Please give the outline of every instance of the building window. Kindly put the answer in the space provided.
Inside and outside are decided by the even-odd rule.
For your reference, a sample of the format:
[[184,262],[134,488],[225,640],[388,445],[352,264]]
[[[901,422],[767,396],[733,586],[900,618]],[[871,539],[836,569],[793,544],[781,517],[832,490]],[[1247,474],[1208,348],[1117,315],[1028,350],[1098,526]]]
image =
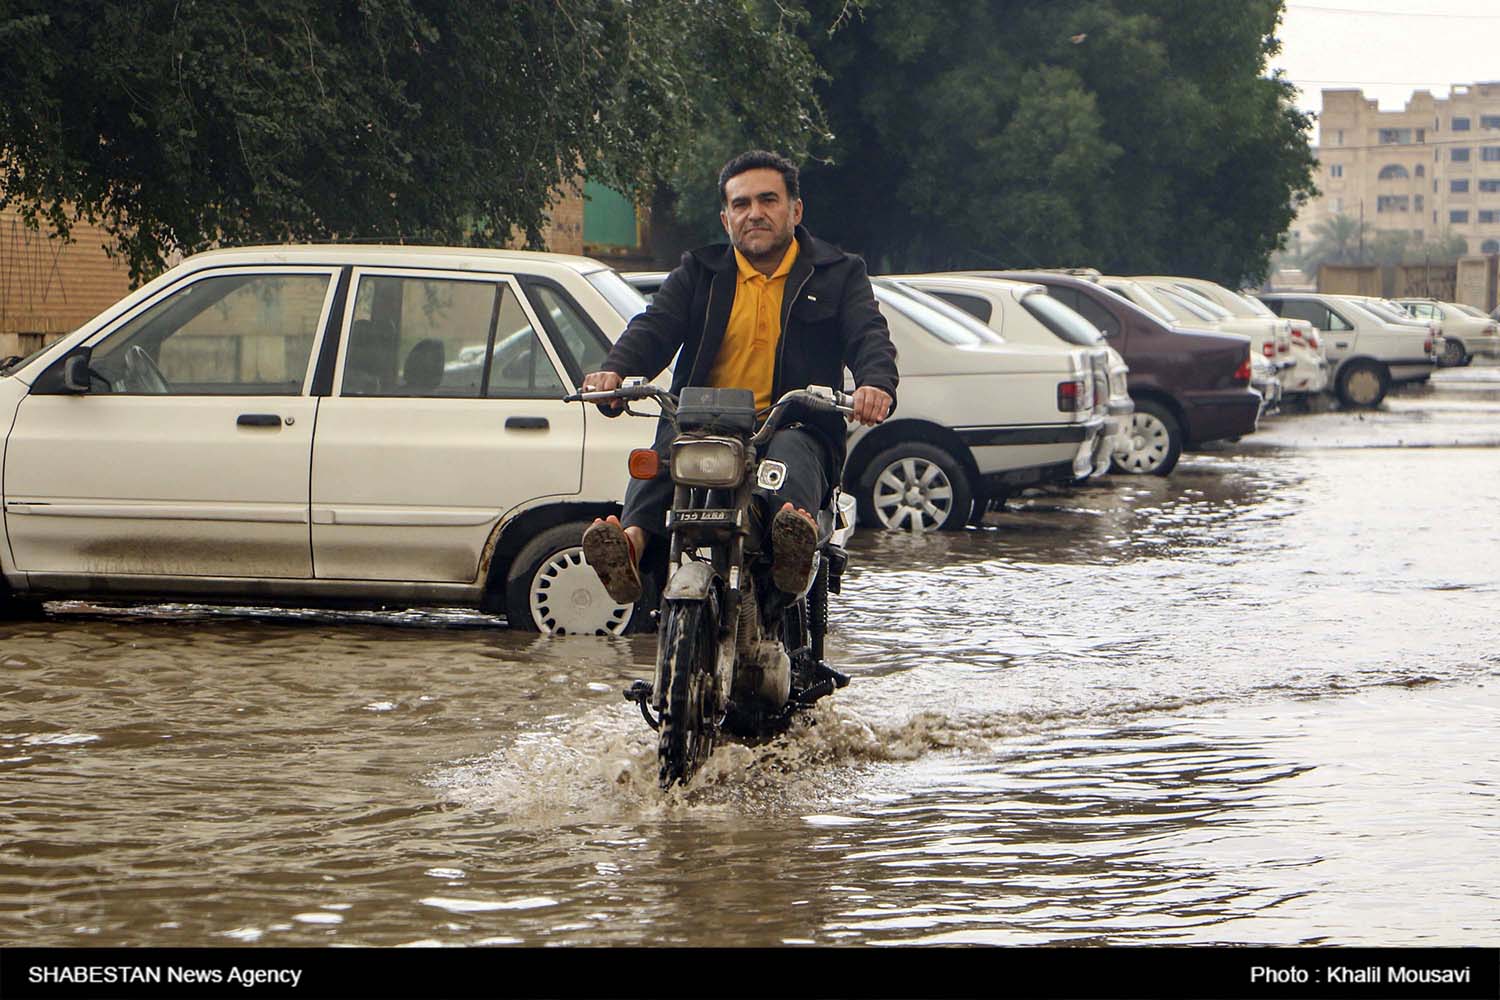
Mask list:
[[1494,146],[1490,147],[1483,147],[1481,151],[1481,159],[1485,161],[1494,162],[1500,162],[1500,146]]
[[1377,212],[1405,212],[1409,210],[1409,200],[1408,196],[1403,195],[1379,196],[1377,200]]
[[1478,213],[1478,222],[1481,224],[1489,224],[1500,223],[1500,210],[1480,210]]
[[1481,128],[1486,130],[1495,129],[1500,129],[1500,115],[1481,115],[1480,120]]
[[1470,159],[1470,148],[1466,147],[1456,147],[1450,150],[1450,158],[1452,162],[1468,162]]
[[1455,179],[1450,181],[1450,193],[1467,193],[1469,190],[1469,179]]
[[1391,164],[1384,167],[1379,171],[1378,180],[1403,179],[1409,178],[1410,174],[1406,168],[1398,164]]
[[1500,179],[1482,179],[1478,183],[1480,192],[1500,192]]
[[1423,195],[1419,194],[1414,196],[1413,210],[1419,212],[1424,211],[1424,199]]
[[1335,145],[1343,146],[1344,142],[1344,135],[1343,130],[1335,130]]
[[1420,229],[1413,229],[1412,232],[1414,238],[1419,241],[1424,238],[1424,230]]
[[1331,177],[1340,178],[1343,176],[1343,164],[1334,164],[1329,167],[1329,173]]
[[1466,224],[1469,220],[1469,212],[1466,210],[1451,210],[1449,213],[1449,222],[1455,224]]
[[1471,124],[1470,118],[1466,117],[1452,117],[1450,124],[1451,130],[1457,132],[1470,130]]
[[1421,164],[1417,164],[1414,169],[1414,175],[1419,178],[1424,177],[1425,175],[1425,167]]
[[1335,214],[1341,214],[1343,211],[1343,202],[1342,198],[1335,198],[1333,201],[1333,210]]
[[1500,253],[1500,241],[1492,239],[1483,242],[1481,246],[1481,252],[1486,255]]
[[1416,129],[1416,141],[1419,143],[1425,143],[1425,129]]
[[1411,144],[1414,131],[1410,128],[1386,128],[1379,130],[1378,137],[1379,144]]

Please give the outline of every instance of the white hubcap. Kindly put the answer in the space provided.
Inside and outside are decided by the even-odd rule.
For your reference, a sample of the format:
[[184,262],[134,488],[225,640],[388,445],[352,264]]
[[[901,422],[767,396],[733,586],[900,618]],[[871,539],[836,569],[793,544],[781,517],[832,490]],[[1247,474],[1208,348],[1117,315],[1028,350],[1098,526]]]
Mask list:
[[546,634],[573,635],[623,634],[633,608],[632,604],[620,605],[609,596],[595,571],[584,560],[580,545],[556,553],[537,570],[530,583],[529,605],[533,621],[539,631]]
[[1123,449],[1115,454],[1116,463],[1128,473],[1149,473],[1161,466],[1167,456],[1170,444],[1170,436],[1165,425],[1152,414],[1137,411],[1132,415],[1130,431]]
[[878,520],[888,529],[909,528],[914,531],[934,530],[946,522],[953,508],[953,486],[939,465],[922,458],[903,458],[887,466],[876,479],[873,492],[873,504]]

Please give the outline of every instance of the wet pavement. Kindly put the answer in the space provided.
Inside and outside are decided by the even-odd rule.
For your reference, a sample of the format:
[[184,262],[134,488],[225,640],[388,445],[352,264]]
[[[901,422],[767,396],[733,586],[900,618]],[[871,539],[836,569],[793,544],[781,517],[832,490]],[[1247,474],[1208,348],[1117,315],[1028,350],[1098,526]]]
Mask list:
[[463,614],[378,615],[52,605],[45,620],[0,625],[0,944],[101,945],[1003,943],[1493,944],[1500,921],[1500,655],[1495,645],[1500,566],[1500,370],[1462,369],[1393,396],[1379,413],[1284,414],[1241,442],[1186,456],[1169,480],[1127,477],[1017,499],[976,530],[927,537],[861,532],[832,614],[831,655],[855,680],[785,738],[760,748],[721,747],[692,789],[658,793],[651,733],[618,690],[651,670],[653,638],[538,640]]

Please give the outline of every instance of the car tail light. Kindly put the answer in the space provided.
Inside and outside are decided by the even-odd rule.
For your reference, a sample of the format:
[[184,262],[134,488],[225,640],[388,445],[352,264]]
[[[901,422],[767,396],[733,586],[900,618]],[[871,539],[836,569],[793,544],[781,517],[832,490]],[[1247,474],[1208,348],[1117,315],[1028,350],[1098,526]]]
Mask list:
[[1500,334],[1500,325],[1494,324],[1490,324],[1485,327],[1485,335],[1495,335]]
[[1432,337],[1429,335],[1424,342],[1424,353],[1432,354],[1433,350],[1434,344]]
[[1274,358],[1276,354],[1276,348],[1273,342],[1268,342],[1263,345],[1262,353],[1266,358]]
[[1277,342],[1277,353],[1290,353],[1290,342]]
[[660,470],[660,456],[652,449],[633,449],[630,453],[628,461],[629,473],[632,479],[643,480],[651,480],[656,478]]
[[1316,331],[1310,331],[1307,335],[1308,346],[1313,349],[1316,350],[1320,348],[1320,343]]
[[1062,412],[1076,412],[1089,407],[1085,402],[1086,392],[1086,383],[1080,380],[1059,383],[1057,389],[1057,407]]
[[1250,356],[1248,351],[1242,362],[1234,374],[1233,379],[1236,383],[1249,385],[1252,373]]

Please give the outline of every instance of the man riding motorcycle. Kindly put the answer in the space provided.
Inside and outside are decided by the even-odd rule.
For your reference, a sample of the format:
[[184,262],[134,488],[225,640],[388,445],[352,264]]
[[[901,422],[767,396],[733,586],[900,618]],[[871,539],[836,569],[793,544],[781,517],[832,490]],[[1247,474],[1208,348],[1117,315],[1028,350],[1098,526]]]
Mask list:
[[[801,225],[803,211],[796,164],[774,153],[754,149],[730,160],[720,172],[721,220],[732,245],[717,244],[686,253],[643,312],[631,321],[597,372],[584,376],[583,392],[616,390],[625,377],[656,375],[681,351],[671,387],[674,394],[689,386],[750,389],[758,411],[764,411],[789,390],[815,385],[840,387],[846,366],[854,375],[853,418],[867,426],[882,422],[894,407],[897,380],[896,353],[861,259],[815,238]],[[801,593],[811,581],[818,532],[810,512],[822,508],[839,479],[847,449],[844,422],[837,413],[807,412],[782,425],[769,442],[766,457],[787,466],[767,541],[764,526],[774,503],[769,491],[757,489],[756,525],[750,537],[771,548],[774,585],[788,593]],[[660,479],[630,481],[621,517],[595,521],[582,536],[583,553],[614,600],[627,604],[641,598],[640,562],[650,537],[663,538],[673,483]],[[654,449],[665,458],[673,430],[665,419],[659,423]],[[598,405],[608,415],[618,414],[623,404],[609,400]]]

